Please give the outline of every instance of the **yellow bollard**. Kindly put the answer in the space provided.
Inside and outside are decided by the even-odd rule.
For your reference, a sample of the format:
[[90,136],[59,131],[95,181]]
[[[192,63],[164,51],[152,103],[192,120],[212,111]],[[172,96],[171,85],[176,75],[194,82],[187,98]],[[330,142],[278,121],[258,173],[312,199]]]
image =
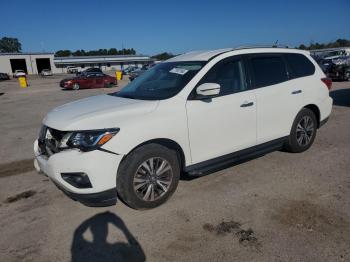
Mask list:
[[122,71],[118,71],[120,70],[116,71],[116,79],[119,80],[117,81],[122,80]]
[[19,83],[21,88],[26,88],[28,86],[27,82],[26,77],[20,76],[22,77],[17,78],[19,79]]

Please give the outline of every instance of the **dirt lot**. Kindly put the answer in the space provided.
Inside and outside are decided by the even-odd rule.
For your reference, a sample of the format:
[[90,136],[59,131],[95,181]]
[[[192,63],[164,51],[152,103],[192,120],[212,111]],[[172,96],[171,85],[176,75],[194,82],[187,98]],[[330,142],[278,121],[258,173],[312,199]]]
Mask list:
[[[301,154],[291,154],[283,152],[275,152],[245,163],[193,180],[181,179],[177,192],[165,205],[153,210],[135,211],[119,202],[115,208],[89,208],[67,198],[45,177],[34,173],[32,166],[32,143],[36,137],[42,119],[48,111],[54,107],[73,100],[102,93],[107,93],[119,88],[71,91],[61,91],[57,84],[62,76],[43,79],[35,77],[30,79],[31,87],[22,91],[15,80],[0,82],[0,135],[1,139],[0,158],[0,261],[213,261],[350,261],[350,82],[335,83],[331,94],[336,102],[329,123],[320,129],[314,145],[309,151]],[[120,87],[127,82],[121,81]]]

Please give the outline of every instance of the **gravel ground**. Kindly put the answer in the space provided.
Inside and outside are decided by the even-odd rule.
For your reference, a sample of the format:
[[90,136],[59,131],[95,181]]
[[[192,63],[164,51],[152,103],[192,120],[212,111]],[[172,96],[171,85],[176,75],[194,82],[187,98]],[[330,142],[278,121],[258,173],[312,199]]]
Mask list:
[[315,143],[309,151],[301,154],[291,154],[283,152],[275,152],[264,156],[200,178],[181,180],[177,191],[167,203],[156,209],[144,211],[132,210],[120,202],[113,208],[89,208],[69,199],[62,193],[45,177],[34,173],[32,165],[32,144],[37,135],[41,120],[49,110],[64,103],[85,97],[113,91],[123,86],[127,81],[121,81],[117,88],[70,91],[62,91],[57,85],[62,76],[48,78],[33,77],[29,79],[30,88],[20,89],[16,80],[0,82],[0,138],[0,261],[206,261],[350,261],[350,82],[334,83],[331,94],[335,101],[332,114],[328,123],[319,130]]

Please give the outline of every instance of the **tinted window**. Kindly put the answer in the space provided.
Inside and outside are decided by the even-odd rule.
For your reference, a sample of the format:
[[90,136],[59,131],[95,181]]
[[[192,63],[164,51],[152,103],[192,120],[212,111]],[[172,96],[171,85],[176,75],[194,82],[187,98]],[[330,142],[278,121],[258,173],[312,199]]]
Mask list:
[[286,67],[282,57],[278,56],[260,56],[251,58],[252,73],[254,79],[255,87],[262,87],[277,84],[288,80],[287,76]]
[[301,54],[285,54],[285,57],[289,67],[290,73],[290,77],[293,78],[303,77],[306,76],[313,75],[315,71],[315,67],[310,60],[303,55]]
[[220,84],[220,96],[222,96],[246,90],[246,84],[243,65],[242,61],[238,60],[234,60],[230,59],[225,61],[220,62],[213,67],[202,79],[199,84],[206,83],[215,83]]
[[190,61],[186,62],[162,62],[146,71],[144,69],[141,74],[135,80],[131,82],[120,91],[111,95],[125,98],[147,100],[160,100],[169,98],[175,95],[182,90],[187,83],[192,79],[205,64],[205,62]]

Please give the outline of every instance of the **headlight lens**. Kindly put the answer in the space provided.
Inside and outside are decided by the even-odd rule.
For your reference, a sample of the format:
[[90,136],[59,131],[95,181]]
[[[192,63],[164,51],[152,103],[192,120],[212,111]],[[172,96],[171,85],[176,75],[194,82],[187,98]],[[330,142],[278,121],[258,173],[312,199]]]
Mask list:
[[61,148],[77,148],[83,151],[90,151],[95,149],[103,145],[109,141],[112,137],[118,133],[120,129],[116,128],[111,129],[95,130],[68,132],[62,139],[60,145]]

